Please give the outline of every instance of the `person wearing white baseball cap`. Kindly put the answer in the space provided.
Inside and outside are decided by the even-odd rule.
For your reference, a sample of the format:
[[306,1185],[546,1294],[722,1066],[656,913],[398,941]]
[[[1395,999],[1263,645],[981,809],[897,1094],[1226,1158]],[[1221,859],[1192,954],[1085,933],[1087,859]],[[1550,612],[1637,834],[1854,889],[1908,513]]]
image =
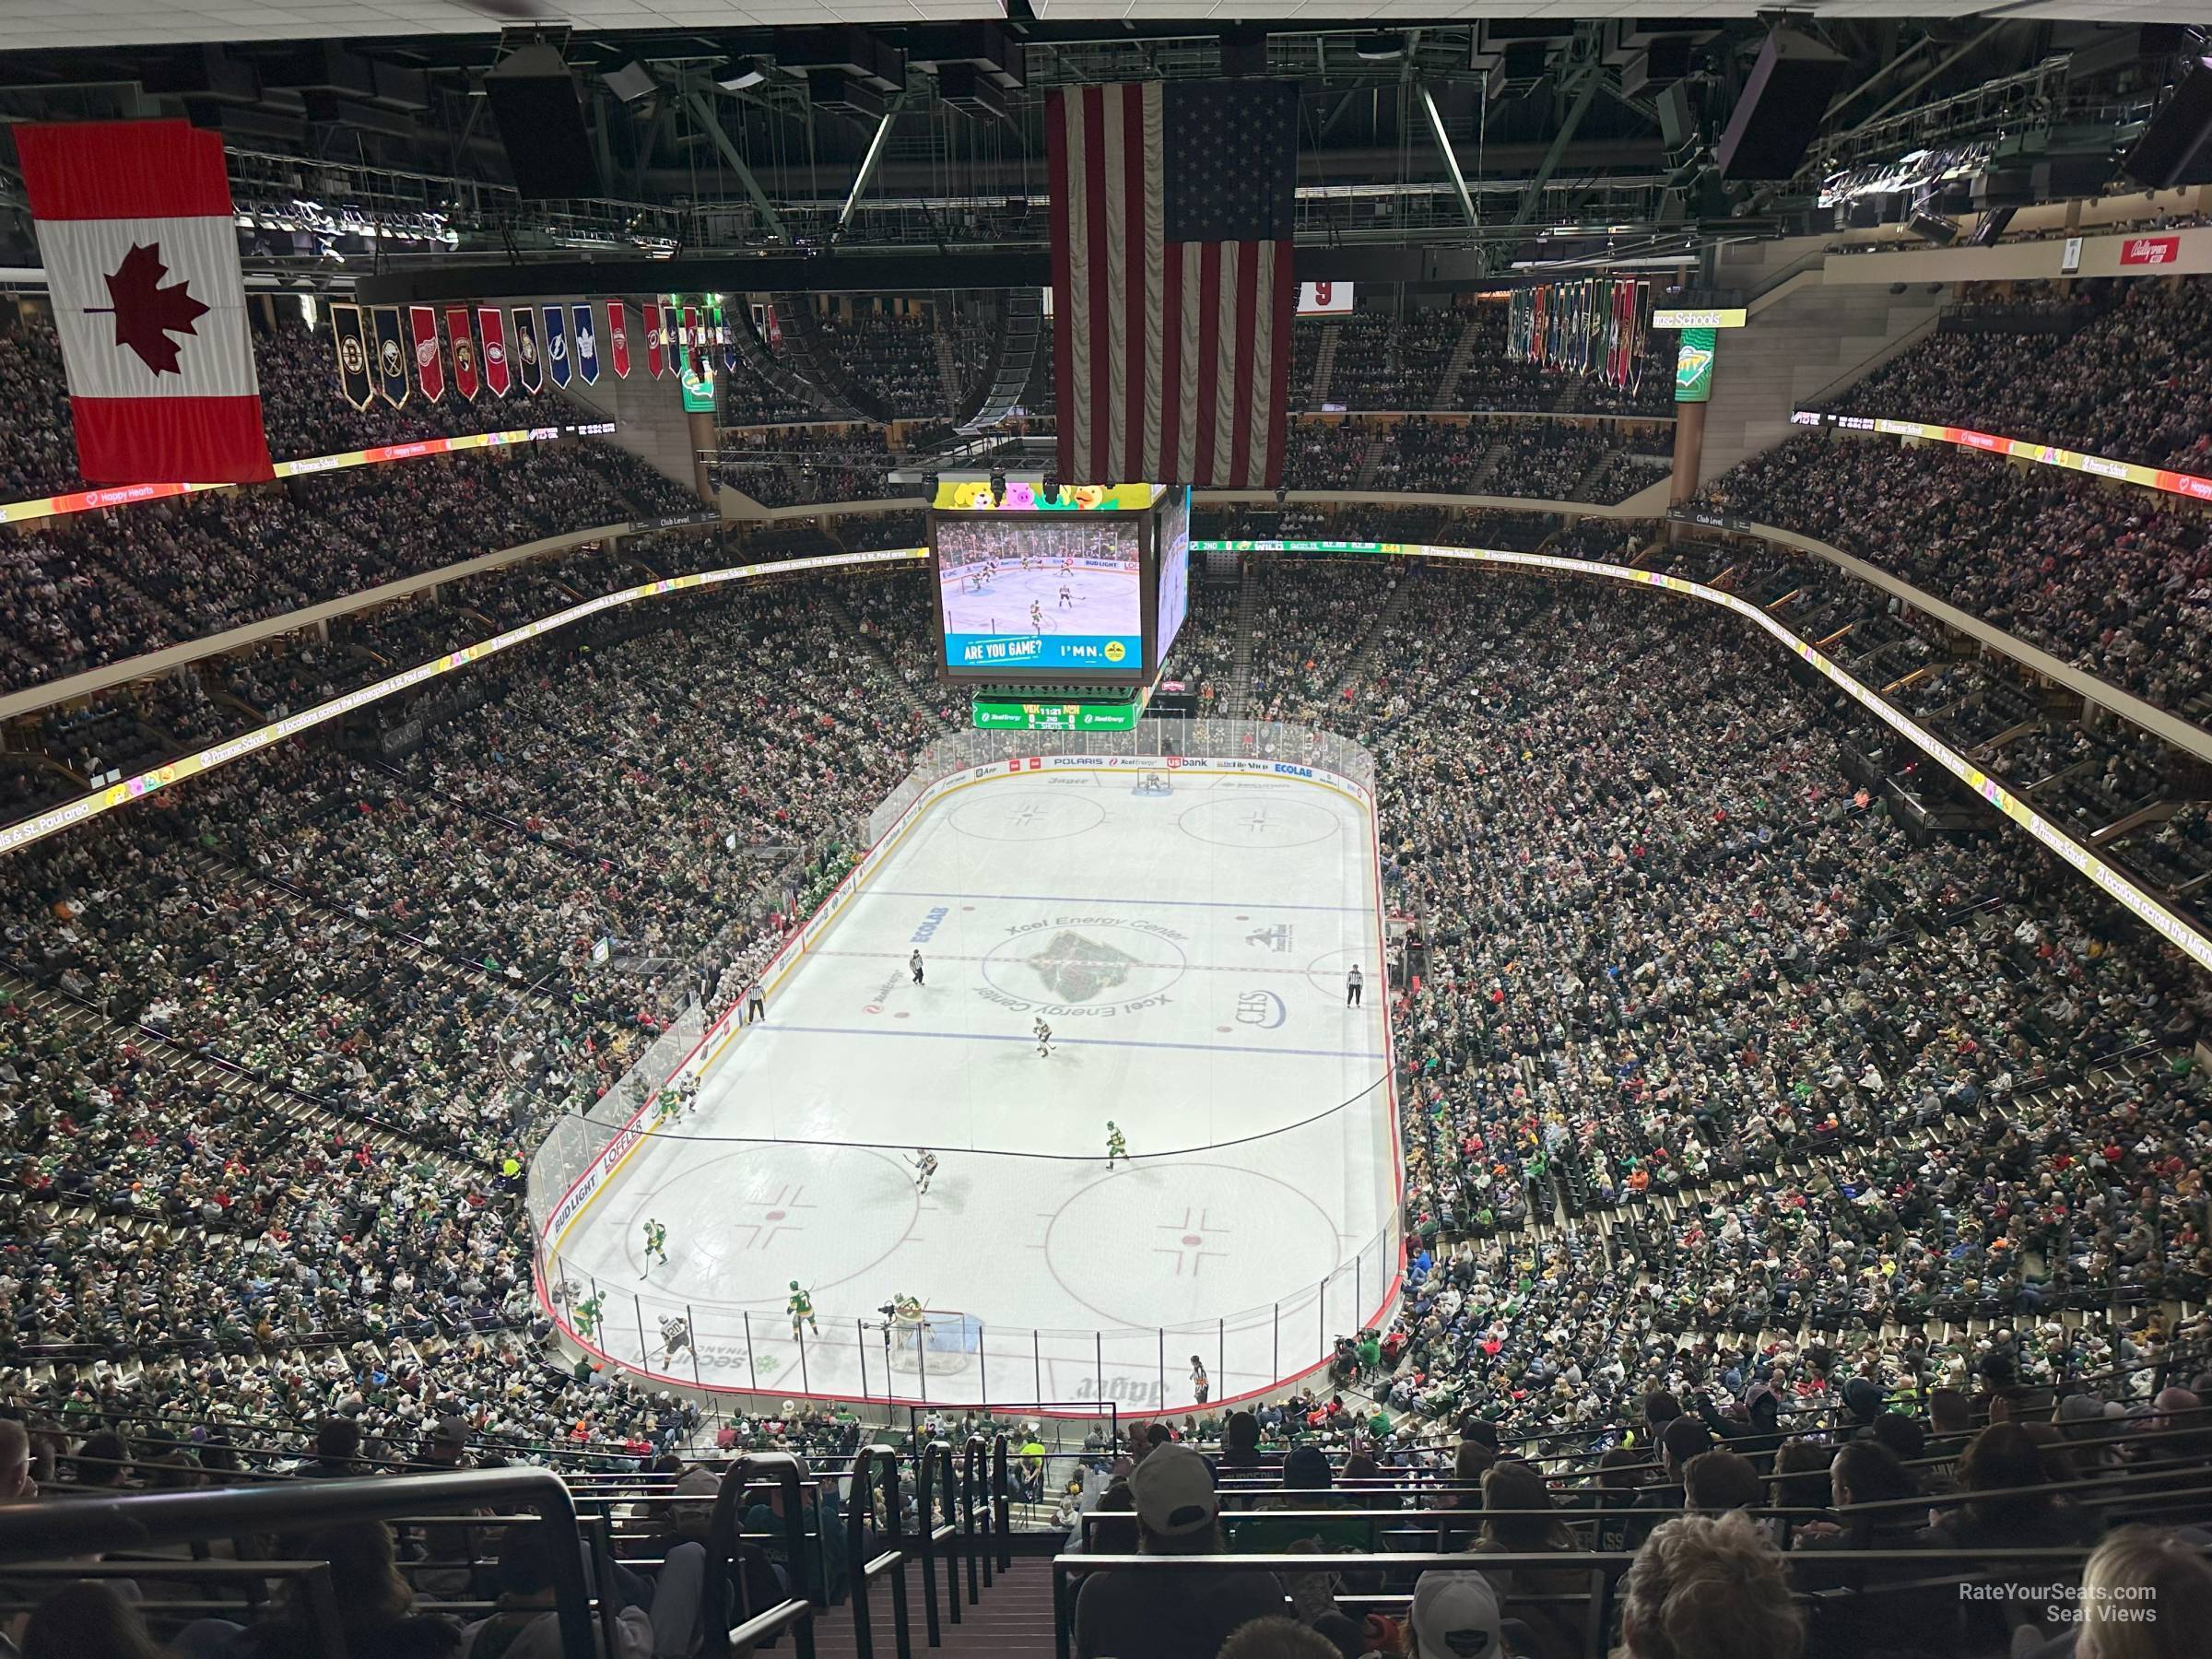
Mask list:
[[[1225,1565],[1220,1571],[1103,1571],[1084,1577],[1077,1598],[1074,1632],[1077,1659],[1214,1659],[1231,1632],[1250,1620],[1280,1614],[1287,1608],[1282,1586],[1272,1574]],[[1140,1553],[1148,1556],[1224,1555],[1213,1473],[1204,1458],[1185,1443],[1170,1441],[1152,1448],[1129,1476],[1139,1525]]]
[[1508,1653],[1502,1635],[1502,1618],[1496,1588],[1481,1571],[1425,1571],[1416,1583],[1410,1615],[1414,1659],[1502,1659]]

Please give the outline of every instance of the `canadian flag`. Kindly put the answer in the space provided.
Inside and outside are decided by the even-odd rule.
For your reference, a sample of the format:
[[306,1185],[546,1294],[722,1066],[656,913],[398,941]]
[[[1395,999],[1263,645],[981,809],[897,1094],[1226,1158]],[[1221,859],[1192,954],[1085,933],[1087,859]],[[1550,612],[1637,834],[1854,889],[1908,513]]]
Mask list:
[[257,481],[272,476],[249,332],[224,152],[219,135],[175,120],[16,126],[14,131],[63,350],[82,476],[93,484],[159,482],[215,483]]

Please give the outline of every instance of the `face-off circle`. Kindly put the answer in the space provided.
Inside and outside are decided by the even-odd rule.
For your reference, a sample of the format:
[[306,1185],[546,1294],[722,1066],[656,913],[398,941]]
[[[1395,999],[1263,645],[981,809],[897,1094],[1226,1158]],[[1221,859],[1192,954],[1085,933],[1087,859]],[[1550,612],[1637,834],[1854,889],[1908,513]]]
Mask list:
[[1206,843],[1244,852],[1281,851],[1312,845],[1342,833],[1338,818],[1322,806],[1276,794],[1243,794],[1232,792],[1206,800],[1183,812],[1176,821],[1183,833]]
[[[912,1230],[919,1206],[911,1172],[890,1155],[876,1148],[768,1144],[750,1146],[688,1166],[651,1194],[638,1194],[637,1214],[671,1219],[670,1242],[679,1270],[672,1278],[646,1280],[653,1288],[680,1293],[696,1304],[782,1308],[783,1288],[794,1277],[818,1293],[866,1276],[898,1250]],[[740,1285],[764,1288],[758,1297],[727,1294]]]
[[950,822],[959,832],[978,839],[999,841],[1044,841],[1082,834],[1104,821],[1107,809],[1097,800],[1076,791],[1041,786],[987,790],[952,812]]
[[1117,918],[1071,913],[1045,919],[994,945],[979,964],[982,979],[995,991],[1024,1003],[1105,1008],[1141,1004],[1169,989],[1187,972],[1187,955],[1169,930]]
[[1124,1173],[1095,1182],[1064,1204],[1048,1223],[1045,1248],[1048,1265],[1061,1289],[1104,1323],[1144,1329],[1207,1314],[1220,1305],[1221,1285],[1233,1281],[1256,1305],[1309,1292],[1339,1265],[1338,1232],[1324,1210],[1299,1188],[1271,1174],[1227,1164],[1178,1159],[1135,1166]]

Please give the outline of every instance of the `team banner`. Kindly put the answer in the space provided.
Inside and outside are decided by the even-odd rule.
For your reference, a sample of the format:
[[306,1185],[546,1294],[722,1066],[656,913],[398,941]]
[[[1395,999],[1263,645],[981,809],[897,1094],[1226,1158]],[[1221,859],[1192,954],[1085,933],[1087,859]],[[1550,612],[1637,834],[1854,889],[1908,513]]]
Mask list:
[[624,304],[620,300],[610,299],[606,301],[606,332],[611,363],[617,378],[627,379],[629,373],[629,351]]
[[650,377],[656,380],[662,377],[664,371],[664,349],[661,312],[657,304],[648,301],[643,308],[647,352],[647,361]]
[[376,387],[385,401],[396,408],[406,404],[411,391],[406,363],[410,353],[405,338],[403,323],[397,307],[376,307],[370,312],[374,340],[374,361]]
[[446,326],[453,365],[453,379],[456,394],[465,402],[474,402],[478,391],[477,353],[467,310],[464,305],[447,308]]
[[514,309],[514,353],[517,379],[527,394],[535,395],[542,392],[545,382],[543,355],[537,335],[535,317],[532,308],[525,306]]
[[571,380],[572,371],[567,336],[566,315],[562,306],[557,303],[544,306],[544,338],[546,354],[552,381],[557,387],[565,388]]
[[734,374],[738,367],[737,345],[735,328],[723,310],[718,306],[713,312],[715,336],[720,345],[722,363],[724,372]]
[[416,305],[408,309],[418,382],[427,402],[436,404],[441,400],[444,388],[444,365],[439,341],[436,313],[430,306]]
[[1680,330],[1674,400],[1678,403],[1710,401],[1717,330],[1700,327]]
[[586,301],[571,306],[574,360],[577,373],[585,384],[595,384],[600,375],[591,302]]
[[366,409],[372,403],[375,394],[371,371],[366,332],[359,307],[350,304],[333,304],[330,308],[335,352],[342,394],[356,408]]
[[700,320],[700,312],[697,307],[688,304],[683,307],[683,336],[687,351],[687,366],[694,378],[707,377],[712,373],[704,348],[704,337]]
[[499,307],[481,307],[478,312],[485,383],[494,396],[507,396],[512,382],[505,334],[505,313]]
[[677,309],[673,302],[664,300],[661,307],[664,350],[669,371],[680,378],[688,368],[688,355],[685,348],[686,342],[680,331]]

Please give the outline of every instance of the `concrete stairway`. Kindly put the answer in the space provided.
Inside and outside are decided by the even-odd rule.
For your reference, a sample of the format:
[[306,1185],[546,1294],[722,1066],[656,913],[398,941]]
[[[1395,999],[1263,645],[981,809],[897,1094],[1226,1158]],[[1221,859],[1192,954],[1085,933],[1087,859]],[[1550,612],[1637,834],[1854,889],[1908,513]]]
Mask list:
[[[631,375],[620,379],[605,368],[596,384],[587,385],[578,378],[559,395],[576,407],[569,418],[616,421],[617,429],[609,441],[627,450],[688,492],[698,488],[689,418],[682,406],[680,383],[674,375],[657,381],[644,372],[641,361],[633,361]],[[641,359],[641,347],[633,315],[631,339]]]
[[1805,399],[1865,372],[1922,330],[1932,326],[1950,292],[1930,292],[1924,284],[1900,295],[1880,285],[1830,283],[1814,255],[1790,242],[1751,244],[1724,253],[1720,281],[1747,294],[1750,314],[1747,328],[1720,335],[1703,447],[1702,477],[1711,480],[1747,455],[1779,443],[1792,433],[1791,414]]
[[1319,408],[1326,397],[1333,371],[1334,360],[1340,334],[1338,326],[1333,324],[1324,325],[1322,340],[1316,354],[1307,407]]
[[[960,1624],[952,1625],[942,1612],[945,1591],[940,1581],[940,1647],[928,1647],[919,1563],[909,1562],[905,1570],[912,1651],[920,1658],[934,1653],[943,1659],[1048,1659],[1054,1650],[1050,1562],[1034,1559],[1016,1559],[1010,1570],[998,1572],[992,1586],[982,1588],[977,1605],[968,1605],[961,1563],[939,1561],[940,1573],[948,1567],[962,1571]],[[850,1603],[830,1609],[815,1621],[815,1650],[818,1659],[858,1659],[853,1612]],[[895,1642],[889,1575],[879,1577],[870,1588],[873,1659],[894,1659]]]
[[1479,324],[1471,317],[1465,325],[1432,399],[1431,407],[1440,410],[1453,409],[1457,385],[1471,359],[1478,339]]
[[1251,714],[1253,628],[1256,615],[1262,579],[1248,566],[1240,585],[1234,625],[1235,646],[1230,680],[1230,693],[1222,713],[1227,718],[1248,718]]

